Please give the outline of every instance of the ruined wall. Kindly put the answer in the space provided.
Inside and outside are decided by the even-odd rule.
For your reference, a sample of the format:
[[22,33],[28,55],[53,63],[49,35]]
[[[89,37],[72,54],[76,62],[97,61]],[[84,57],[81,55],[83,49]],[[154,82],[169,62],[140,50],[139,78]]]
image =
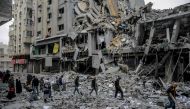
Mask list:
[[143,0],[129,0],[130,6],[133,10],[134,9],[139,10],[139,8],[145,6],[145,1]]

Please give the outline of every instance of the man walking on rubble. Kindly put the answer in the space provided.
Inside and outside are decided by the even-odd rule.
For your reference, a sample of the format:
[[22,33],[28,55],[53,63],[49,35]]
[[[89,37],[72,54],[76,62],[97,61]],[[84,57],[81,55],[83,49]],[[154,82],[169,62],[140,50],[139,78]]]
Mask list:
[[94,77],[91,83],[91,89],[92,87],[90,94],[91,96],[91,93],[95,90],[97,96],[98,94],[98,86],[96,82],[96,78]]
[[43,91],[44,91],[44,102],[46,103],[48,98],[51,98],[51,101],[53,101],[51,89],[51,84],[49,79],[48,77],[46,81],[45,79]]
[[16,78],[16,93],[21,93],[22,91],[22,85],[20,80],[20,76],[17,80]]
[[32,85],[33,91],[33,93],[37,93],[38,96],[39,94],[39,89],[38,91],[39,82],[38,78],[34,76],[33,77]]
[[81,95],[83,94],[79,92],[79,76],[77,76],[74,82],[75,83],[74,96],[76,91],[78,92],[78,94],[82,94]]
[[176,90],[177,84],[174,83],[167,89],[168,97],[170,103],[165,106],[165,109],[170,108],[175,109],[175,103],[170,95],[172,95],[175,100],[176,96]]
[[120,82],[121,77],[118,77],[115,82],[115,98],[116,98],[118,93],[120,92],[121,94],[121,99],[123,100],[124,99],[123,96],[123,92],[120,85],[119,80]]

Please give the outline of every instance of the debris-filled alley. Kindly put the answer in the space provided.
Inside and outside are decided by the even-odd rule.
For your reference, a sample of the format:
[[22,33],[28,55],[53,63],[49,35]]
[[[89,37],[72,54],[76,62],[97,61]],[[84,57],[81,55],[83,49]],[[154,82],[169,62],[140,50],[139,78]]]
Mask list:
[[[66,14],[67,26],[64,31],[64,35],[60,34],[53,36],[53,29],[48,27],[47,31],[38,34],[48,33],[45,37],[41,38],[35,36],[34,42],[30,46],[30,55],[26,56],[22,55],[13,56],[12,62],[14,65],[14,72],[1,72],[0,83],[0,109],[90,109],[160,109],[169,108],[190,109],[190,19],[190,3],[178,6],[172,9],[157,10],[151,8],[154,4],[150,2],[146,5],[143,0],[67,0],[63,4],[68,8],[65,8]],[[22,89],[21,93],[17,93],[15,98],[14,91],[18,92],[18,86]],[[23,60],[23,64],[17,63],[17,60]],[[39,25],[34,26],[34,30],[40,28]],[[58,29],[65,28],[60,25]],[[39,5],[38,8],[43,7],[43,5]],[[43,18],[37,21],[43,21]],[[5,76],[8,75],[9,79]],[[12,99],[6,99],[10,97]],[[58,10],[62,12],[63,10]]]

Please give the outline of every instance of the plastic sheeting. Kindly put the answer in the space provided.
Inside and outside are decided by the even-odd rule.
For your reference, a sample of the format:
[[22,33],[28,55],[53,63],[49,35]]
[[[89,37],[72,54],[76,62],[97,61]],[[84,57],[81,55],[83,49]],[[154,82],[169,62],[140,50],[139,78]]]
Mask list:
[[54,43],[53,53],[56,54],[59,52],[59,44],[58,43]]

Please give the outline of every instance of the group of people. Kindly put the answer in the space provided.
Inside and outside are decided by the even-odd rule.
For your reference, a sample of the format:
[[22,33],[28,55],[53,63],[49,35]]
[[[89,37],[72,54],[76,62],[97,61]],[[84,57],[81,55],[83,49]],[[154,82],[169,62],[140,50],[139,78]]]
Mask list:
[[[120,78],[119,76],[116,80],[114,86],[115,84],[115,99],[117,96],[119,92],[121,95],[121,99],[125,99],[123,97],[123,91],[120,85],[121,76]],[[91,87],[90,96],[94,90],[97,96],[98,94],[98,85],[95,77],[94,76],[91,82]],[[79,91],[79,84],[80,86],[79,81],[79,77],[78,75],[75,79],[74,84],[75,84],[75,88],[73,93],[75,94],[76,90],[78,93],[79,94],[83,95],[82,92]]]
[[10,76],[10,71],[8,70],[4,71],[0,71],[0,80],[4,83],[8,83],[8,81],[11,75]]
[[[43,77],[39,79],[35,76],[33,76],[30,78],[27,77],[27,85],[31,85],[32,89],[31,89],[33,97],[34,96],[39,96],[39,89],[40,87],[40,91],[43,92],[44,96],[44,102],[47,102],[49,98],[52,100],[52,84],[49,78],[45,79]],[[21,81],[19,76],[16,80],[16,84],[15,84],[14,80],[14,76],[8,71],[4,72],[0,72],[0,80],[4,83],[8,83],[8,93],[7,98],[10,99],[16,97],[16,93],[18,94],[22,93],[22,86]],[[175,109],[175,102],[174,100],[176,96],[176,89],[177,85],[176,84],[172,84],[167,90],[169,102],[170,103],[165,106],[165,109],[170,108]],[[115,97],[116,99],[119,92],[121,95],[121,99],[124,100],[123,91],[121,87],[120,84],[121,77],[118,76],[114,83],[115,89]],[[55,83],[58,87],[60,91],[65,91],[66,89],[66,83],[64,80],[64,79],[63,75],[58,78],[57,76],[55,82]],[[89,94],[91,95],[94,90],[97,96],[98,94],[98,86],[97,82],[96,77],[93,77],[91,83],[91,89]],[[74,90],[73,94],[77,93],[83,95],[83,93],[79,91],[79,85],[80,87],[79,78],[80,80],[79,76],[77,76],[74,81]],[[16,86],[16,89],[15,87]]]
[[52,98],[51,91],[51,82],[48,77],[45,81],[43,77],[40,78],[40,80],[35,76],[33,76],[33,78],[31,82],[32,88],[32,96],[31,94],[32,97],[30,99],[31,101],[37,99],[37,96],[39,96],[39,89],[40,87],[40,91],[44,93],[44,102],[47,102],[48,98]]

